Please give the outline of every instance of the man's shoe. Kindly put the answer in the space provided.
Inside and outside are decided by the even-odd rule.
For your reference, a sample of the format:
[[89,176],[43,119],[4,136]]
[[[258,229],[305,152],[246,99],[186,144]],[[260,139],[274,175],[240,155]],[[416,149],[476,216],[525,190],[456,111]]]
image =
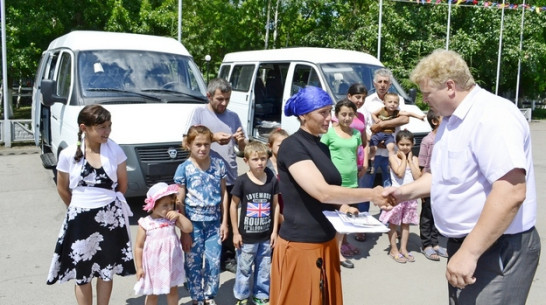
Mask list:
[[340,262],[340,265],[346,268],[352,269],[353,267],[354,269],[354,264],[349,260],[346,259],[346,260]]
[[248,303],[247,299],[242,299],[244,300],[236,300],[238,301],[234,304],[237,305],[247,305]]

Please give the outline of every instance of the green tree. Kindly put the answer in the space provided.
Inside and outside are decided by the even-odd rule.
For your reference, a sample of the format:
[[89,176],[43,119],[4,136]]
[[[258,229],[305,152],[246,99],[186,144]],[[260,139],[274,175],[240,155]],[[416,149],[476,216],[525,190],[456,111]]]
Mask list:
[[[205,67],[205,54],[212,57],[209,71],[213,76],[225,53],[243,50],[261,49],[265,47],[266,26],[270,29],[268,48],[304,46],[342,48],[367,52],[374,55],[378,53],[378,32],[379,2],[375,0],[204,0],[200,1],[183,1],[182,26],[182,41],[200,67]],[[51,40],[72,30],[99,30],[141,33],[174,37],[178,36],[178,0],[51,0],[47,1],[27,0],[23,1],[8,1],[6,8],[8,72],[12,79],[33,77],[42,51],[46,49]],[[448,6],[444,3],[421,5],[383,0],[381,47],[381,61],[392,70],[405,88],[414,86],[408,79],[409,74],[419,59],[438,48],[445,48]],[[502,64],[499,87],[502,94],[513,94],[515,90],[518,60],[521,59],[521,96],[536,98],[546,91],[546,12],[526,11],[523,50],[519,50],[521,10],[506,10],[503,35]],[[496,82],[497,53],[501,10],[453,5],[449,48],[462,54],[468,62],[477,81],[487,90],[494,90]],[[273,41],[273,15],[278,1],[277,39]],[[530,5],[546,7],[546,0],[533,0]],[[270,2],[270,24],[266,25]]]

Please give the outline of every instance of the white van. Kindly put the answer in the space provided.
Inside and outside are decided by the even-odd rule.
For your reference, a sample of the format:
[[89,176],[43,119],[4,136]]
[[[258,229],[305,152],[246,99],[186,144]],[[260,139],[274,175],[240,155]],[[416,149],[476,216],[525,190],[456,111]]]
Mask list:
[[[285,49],[235,52],[226,54],[219,70],[219,76],[230,81],[233,89],[230,102],[228,108],[237,113],[241,120],[244,130],[249,137],[262,141],[267,141],[268,136],[271,131],[280,127],[291,133],[295,132],[299,127],[299,123],[295,117],[286,117],[283,112],[286,101],[301,88],[309,85],[321,87],[330,94],[334,102],[338,101],[345,97],[350,85],[357,82],[363,83],[369,89],[369,94],[374,93],[373,80],[374,71],[384,67],[380,61],[371,55],[366,53],[346,50],[322,48],[287,48]],[[411,131],[415,136],[415,149],[419,146],[421,141],[431,130],[429,123],[410,117],[410,122],[402,127]],[[403,110],[419,113],[424,113],[414,104],[415,92],[413,90],[413,99],[409,97],[395,79],[389,91],[397,93],[406,100],[399,107]]]
[[78,132],[77,117],[83,106],[91,104],[101,104],[111,112],[113,125],[110,137],[121,146],[126,154],[129,186],[126,197],[143,196],[152,184],[162,181],[171,183],[177,166],[188,157],[188,152],[181,149],[182,136],[189,123],[194,108],[206,103],[206,86],[200,71],[184,46],[173,38],[123,33],[84,31],[75,31],[53,40],[42,56],[33,89],[32,119],[36,145],[41,147],[44,166],[50,168],[55,166],[60,151],[76,141]]

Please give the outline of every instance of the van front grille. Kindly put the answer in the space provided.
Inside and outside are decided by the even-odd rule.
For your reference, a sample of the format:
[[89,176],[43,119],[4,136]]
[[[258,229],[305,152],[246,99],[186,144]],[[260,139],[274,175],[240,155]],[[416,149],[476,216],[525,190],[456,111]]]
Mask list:
[[144,179],[147,186],[151,186],[156,183],[161,182],[172,184],[175,171],[178,165],[182,163],[189,158],[190,152],[184,149],[183,149],[178,145],[164,145],[140,147],[136,147],[135,150],[141,169],[143,172]]
[[[161,146],[156,146],[136,147],[135,150],[140,162],[172,161],[175,160],[180,163],[186,160],[189,156],[189,151],[183,149],[178,145],[163,145]],[[176,157],[172,159],[169,153],[169,150],[176,150]]]

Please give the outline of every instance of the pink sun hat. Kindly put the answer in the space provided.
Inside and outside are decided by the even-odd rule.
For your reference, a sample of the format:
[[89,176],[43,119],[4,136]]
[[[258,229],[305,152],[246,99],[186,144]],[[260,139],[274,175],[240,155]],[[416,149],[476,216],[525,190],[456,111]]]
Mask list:
[[144,200],[146,204],[143,206],[143,210],[150,212],[154,208],[156,201],[164,197],[169,195],[178,193],[179,186],[177,184],[173,184],[169,185],[163,182],[160,182],[155,184],[148,190],[147,194],[147,198]]

